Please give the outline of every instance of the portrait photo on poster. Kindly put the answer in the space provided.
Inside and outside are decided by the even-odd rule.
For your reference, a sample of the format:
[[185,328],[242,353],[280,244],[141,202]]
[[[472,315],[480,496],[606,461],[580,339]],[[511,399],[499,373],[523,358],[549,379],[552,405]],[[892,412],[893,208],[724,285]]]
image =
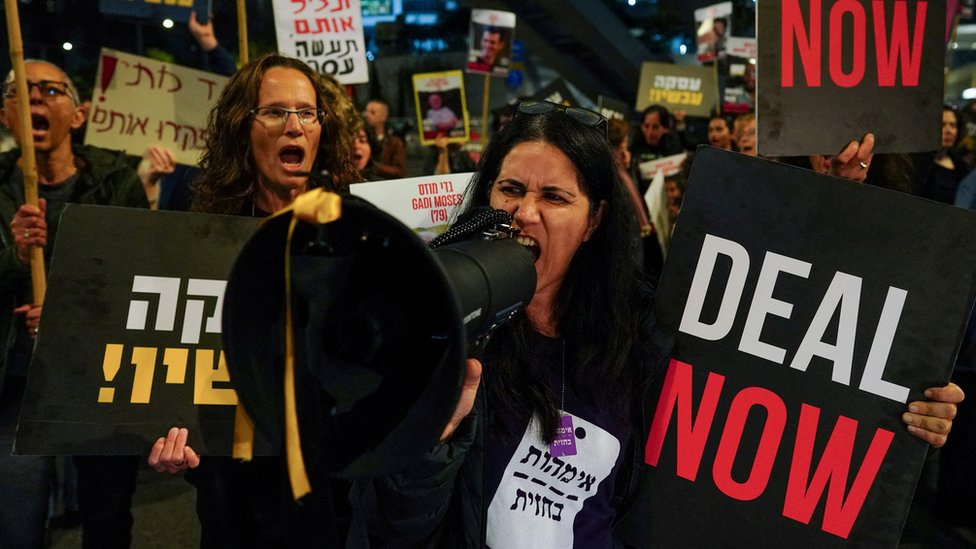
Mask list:
[[732,2],[722,2],[701,8],[695,11],[697,55],[697,59],[701,62],[710,62],[723,57],[727,39],[731,30],[730,26],[732,13]]
[[448,137],[458,137],[464,134],[463,120],[460,115],[462,107],[460,89],[447,89],[442,91],[426,92],[419,92],[421,107],[424,113],[423,128],[425,139],[433,139],[442,134]]
[[513,13],[490,10],[477,10],[472,10],[472,15],[469,33],[469,54],[466,72],[491,74],[497,76],[507,76],[511,58],[511,44],[514,37],[515,17]]
[[448,143],[464,143],[470,139],[470,130],[464,90],[464,73],[458,70],[432,73],[420,73],[412,75],[415,107],[420,141],[423,146],[435,145],[436,140],[446,138]]

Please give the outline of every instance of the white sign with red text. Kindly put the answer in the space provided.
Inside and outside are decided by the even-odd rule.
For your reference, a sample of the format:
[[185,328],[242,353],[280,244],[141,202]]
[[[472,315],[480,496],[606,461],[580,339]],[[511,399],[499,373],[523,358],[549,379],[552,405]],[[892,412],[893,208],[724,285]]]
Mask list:
[[300,59],[320,73],[335,77],[343,85],[369,82],[360,0],[272,0],[278,51],[283,54]]
[[453,173],[455,174],[435,175],[355,184],[350,187],[351,194],[365,199],[406,225],[426,241],[447,230],[462,202],[464,192],[471,178],[472,173]]
[[638,167],[642,178],[645,179],[652,179],[659,170],[663,172],[665,177],[668,177],[677,174],[681,169],[682,164],[687,157],[687,153],[678,153],[680,154],[660,158],[640,163]]
[[102,48],[85,135],[86,144],[125,151],[129,154],[139,156],[151,145],[166,147],[172,151],[178,163],[196,166],[205,141],[208,113],[226,84],[227,77],[110,49]]

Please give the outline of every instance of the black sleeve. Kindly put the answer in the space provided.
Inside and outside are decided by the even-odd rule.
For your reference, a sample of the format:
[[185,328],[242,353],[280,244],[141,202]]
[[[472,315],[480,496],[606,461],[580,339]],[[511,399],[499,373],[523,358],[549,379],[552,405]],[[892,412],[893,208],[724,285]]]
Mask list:
[[370,547],[424,547],[433,545],[450,506],[455,482],[468,450],[476,435],[479,420],[478,413],[474,410],[461,423],[450,442],[438,445],[425,455],[422,460],[404,467],[400,472],[388,476],[354,482],[350,494],[353,518],[349,542],[351,546],[361,546],[363,538],[368,538]]

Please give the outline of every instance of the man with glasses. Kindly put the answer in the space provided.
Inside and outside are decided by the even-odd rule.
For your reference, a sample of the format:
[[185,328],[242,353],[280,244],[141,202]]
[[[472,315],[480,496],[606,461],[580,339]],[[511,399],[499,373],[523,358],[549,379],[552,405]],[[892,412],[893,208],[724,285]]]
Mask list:
[[[32,303],[29,263],[30,247],[42,246],[46,262],[50,260],[61,213],[67,202],[148,208],[148,202],[136,172],[128,165],[123,154],[93,147],[72,144],[70,132],[83,126],[87,113],[69,77],[58,67],[48,62],[31,60],[24,64],[29,93],[27,105],[19,105],[12,71],[4,81],[0,121],[11,130],[19,146],[25,137],[33,140],[38,180],[39,207],[24,205],[24,178],[19,162],[20,148],[0,154],[0,297],[9,314],[0,314],[0,332],[8,343],[0,359],[0,547],[42,547],[44,526],[47,515],[48,487],[53,470],[53,457],[10,456],[33,345],[38,329],[41,307]],[[78,459],[80,504],[85,526],[85,547],[127,547],[132,518],[129,509],[138,458],[86,457]],[[20,108],[29,108],[31,127],[21,128]]]

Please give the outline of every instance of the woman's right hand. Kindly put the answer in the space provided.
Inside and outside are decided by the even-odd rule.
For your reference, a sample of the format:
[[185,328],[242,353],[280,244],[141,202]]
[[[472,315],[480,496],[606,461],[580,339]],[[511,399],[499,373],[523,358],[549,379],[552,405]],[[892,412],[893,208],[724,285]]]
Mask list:
[[200,463],[200,458],[192,448],[186,445],[188,436],[188,429],[172,427],[166,437],[160,437],[153,446],[147,461],[149,466],[158,472],[178,473],[189,468],[196,468]]
[[475,399],[481,379],[482,367],[481,363],[476,359],[468,359],[466,362],[466,370],[460,398],[453,414],[443,432],[440,438],[440,442],[444,443],[448,441],[462,420],[469,414],[473,407]]

